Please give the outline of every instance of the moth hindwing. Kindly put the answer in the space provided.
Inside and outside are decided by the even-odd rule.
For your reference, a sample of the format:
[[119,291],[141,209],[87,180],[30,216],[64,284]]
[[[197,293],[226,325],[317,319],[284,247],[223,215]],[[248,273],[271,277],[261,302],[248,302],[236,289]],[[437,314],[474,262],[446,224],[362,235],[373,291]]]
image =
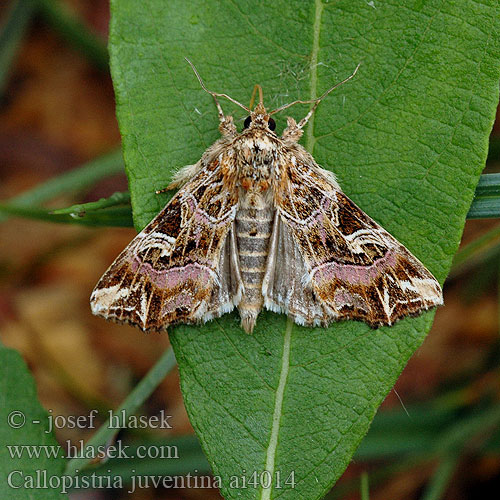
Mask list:
[[416,315],[442,303],[442,292],[438,282],[416,257],[354,204],[341,190],[333,174],[318,166],[311,155],[298,143],[304,126],[319,102],[315,101],[310,113],[298,123],[289,117],[283,135],[277,136],[271,115],[287,106],[269,112],[263,107],[261,87],[257,87],[261,100],[252,110],[230,99],[249,112],[243,131],[238,132],[231,116],[225,116],[217,100],[217,94],[212,92],[219,112],[221,137],[203,155],[197,164],[185,167],[178,172],[169,188],[179,187],[178,192],[146,228],[127,246],[101,278],[90,297],[93,313],[108,319],[132,324],[144,330],[163,330],[176,323],[202,323],[238,308],[244,331],[251,333],[262,308],[286,314],[300,325],[325,326],[338,320],[361,320],[373,327],[392,324],[403,317]]

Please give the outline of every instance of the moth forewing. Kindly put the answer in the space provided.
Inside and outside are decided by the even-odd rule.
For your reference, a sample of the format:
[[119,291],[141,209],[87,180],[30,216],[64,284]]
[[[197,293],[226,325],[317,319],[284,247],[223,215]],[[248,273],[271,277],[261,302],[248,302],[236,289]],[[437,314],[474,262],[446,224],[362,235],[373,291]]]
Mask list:
[[[442,291],[437,281],[418,259],[345,196],[332,173],[322,169],[298,142],[312,111],[298,123],[290,117],[281,138],[274,133],[275,124],[270,115],[289,106],[270,112],[265,110],[259,86],[260,101],[246,119],[244,129],[238,133],[231,116],[224,116],[216,97],[226,95],[209,91],[196,73],[204,89],[213,95],[219,111],[221,138],[205,152],[199,162],[181,169],[167,188],[181,188],[163,210],[125,249],[98,282],[91,297],[92,311],[108,319],[132,324],[146,330],[163,330],[176,323],[202,323],[238,308],[243,329],[251,333],[262,308],[289,315],[297,324],[309,326],[325,326],[337,320],[361,320],[373,327],[389,325],[406,316],[413,316],[442,303]],[[312,101],[315,108],[321,99]],[[247,108],[230,98],[236,105]]]
[[[373,327],[389,325],[406,316],[411,316],[442,303],[441,288],[433,276],[407,249],[356,206],[319,168],[311,157],[301,146],[297,146],[297,160],[288,162],[281,170],[285,191],[291,194],[287,197],[277,197],[277,204],[285,224],[289,227],[310,272],[306,286],[312,288],[315,298],[324,306],[328,316],[327,322],[343,319],[357,319],[365,321]],[[303,203],[316,198],[317,204]]]
[[165,330],[170,324],[183,323],[201,323],[232,310],[241,292],[241,284],[221,273],[221,269],[238,274],[233,265],[235,244],[230,234],[236,214],[237,198],[234,187],[227,183],[222,166],[225,160],[219,147],[202,158],[203,167],[181,188],[164,209],[130,244],[108,269],[96,286],[91,297],[92,309],[94,313],[115,321],[129,323],[146,330]]

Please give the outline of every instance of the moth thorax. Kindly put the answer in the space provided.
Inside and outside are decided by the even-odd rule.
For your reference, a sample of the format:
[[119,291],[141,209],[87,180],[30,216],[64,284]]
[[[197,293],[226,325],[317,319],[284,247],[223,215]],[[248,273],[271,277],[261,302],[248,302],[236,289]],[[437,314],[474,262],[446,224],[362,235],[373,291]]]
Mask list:
[[264,210],[272,208],[272,190],[269,188],[263,191],[257,190],[252,189],[247,191],[243,189],[240,189],[239,198],[240,202],[239,204],[242,209]]
[[244,292],[238,307],[242,321],[242,326],[248,334],[252,331],[257,317],[263,305],[262,284],[266,268],[274,214],[272,208],[268,206],[262,209],[250,208],[240,208],[236,217],[236,232],[241,276],[244,287]]
[[244,146],[239,153],[238,164],[238,172],[239,184],[242,189],[249,193],[264,193],[270,188],[272,173],[271,168],[274,162],[274,158],[275,150],[265,141],[259,141],[251,142],[249,146]]

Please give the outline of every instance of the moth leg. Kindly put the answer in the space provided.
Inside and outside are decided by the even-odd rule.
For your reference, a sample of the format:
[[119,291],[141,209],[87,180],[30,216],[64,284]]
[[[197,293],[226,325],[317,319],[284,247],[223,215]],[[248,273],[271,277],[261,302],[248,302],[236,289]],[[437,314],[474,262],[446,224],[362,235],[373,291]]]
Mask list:
[[233,120],[233,116],[222,116],[222,119],[219,114],[220,123],[219,126],[219,130],[222,135],[230,139],[237,135],[237,130]]
[[179,188],[186,184],[189,180],[199,172],[202,168],[201,161],[200,161],[195,164],[191,165],[187,165],[175,172],[173,177],[171,181],[168,186],[162,189],[156,191],[156,194],[160,194],[166,192],[170,190]]
[[284,130],[282,134],[282,140],[288,145],[296,144],[303,134],[303,130],[298,125],[296,121],[292,117],[287,117],[287,126]]

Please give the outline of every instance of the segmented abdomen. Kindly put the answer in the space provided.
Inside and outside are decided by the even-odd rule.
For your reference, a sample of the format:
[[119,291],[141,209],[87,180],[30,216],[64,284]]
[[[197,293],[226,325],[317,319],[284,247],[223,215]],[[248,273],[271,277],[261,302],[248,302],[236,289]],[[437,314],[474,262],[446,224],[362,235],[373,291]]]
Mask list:
[[238,306],[242,320],[242,327],[249,333],[251,332],[264,301],[262,293],[262,283],[265,272],[268,254],[269,243],[272,229],[273,210],[267,209],[240,209],[236,216],[236,231],[241,275],[245,290],[242,298]]

